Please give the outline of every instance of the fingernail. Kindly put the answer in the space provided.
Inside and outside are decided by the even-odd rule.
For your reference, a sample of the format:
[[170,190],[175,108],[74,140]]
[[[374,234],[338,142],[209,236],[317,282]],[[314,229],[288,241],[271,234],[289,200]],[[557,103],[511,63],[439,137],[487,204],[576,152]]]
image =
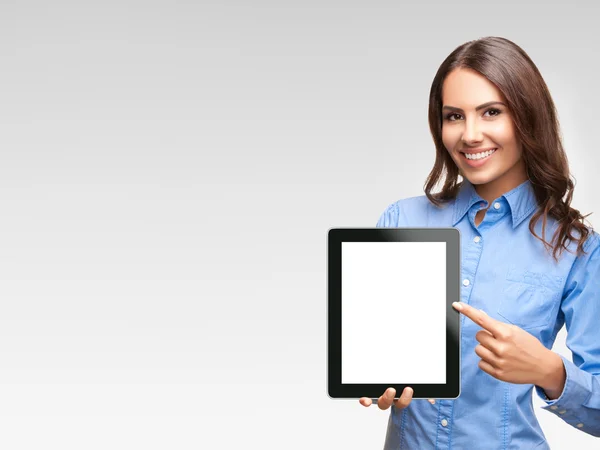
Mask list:
[[462,305],[461,304],[457,302],[453,302],[452,305],[454,307],[458,310],[461,310],[462,309]]

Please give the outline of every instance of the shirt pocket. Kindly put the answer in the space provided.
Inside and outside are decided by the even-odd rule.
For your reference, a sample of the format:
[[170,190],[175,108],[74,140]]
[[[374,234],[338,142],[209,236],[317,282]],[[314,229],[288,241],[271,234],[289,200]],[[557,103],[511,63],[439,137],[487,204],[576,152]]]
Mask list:
[[497,312],[502,317],[511,323],[524,329],[542,327],[547,325],[561,300],[564,277],[543,272],[535,272],[525,268],[520,268],[515,265],[511,265],[508,270]]

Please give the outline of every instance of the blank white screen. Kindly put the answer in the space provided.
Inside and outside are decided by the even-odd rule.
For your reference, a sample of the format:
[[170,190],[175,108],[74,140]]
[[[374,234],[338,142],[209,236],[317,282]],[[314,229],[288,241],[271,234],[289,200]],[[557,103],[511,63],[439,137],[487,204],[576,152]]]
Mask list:
[[446,244],[442,242],[342,242],[342,383],[373,384],[446,384]]

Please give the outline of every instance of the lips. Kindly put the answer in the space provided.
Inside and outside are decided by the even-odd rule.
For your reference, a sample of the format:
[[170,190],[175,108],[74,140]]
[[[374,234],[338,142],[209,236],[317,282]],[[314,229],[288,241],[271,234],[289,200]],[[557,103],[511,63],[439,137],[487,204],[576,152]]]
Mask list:
[[[466,165],[473,168],[477,168],[481,167],[487,163],[490,159],[494,158],[494,156],[497,152],[497,147],[496,149],[492,149],[493,151],[487,156],[482,158],[472,159],[467,158],[466,154],[465,154],[461,152],[462,156],[463,155],[461,159],[463,160]],[[472,154],[474,153],[469,153]]]

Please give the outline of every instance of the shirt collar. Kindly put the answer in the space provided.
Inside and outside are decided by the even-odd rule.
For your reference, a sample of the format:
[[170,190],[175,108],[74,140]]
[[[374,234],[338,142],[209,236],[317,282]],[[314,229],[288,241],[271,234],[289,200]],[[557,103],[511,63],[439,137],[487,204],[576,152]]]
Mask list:
[[[513,228],[517,226],[539,206],[532,187],[530,180],[527,180],[510,191],[502,195],[510,206]],[[477,194],[473,185],[465,178],[461,184],[460,189],[455,201],[454,213],[452,227],[456,225],[470,209],[473,205],[479,202],[487,203],[484,199]]]

